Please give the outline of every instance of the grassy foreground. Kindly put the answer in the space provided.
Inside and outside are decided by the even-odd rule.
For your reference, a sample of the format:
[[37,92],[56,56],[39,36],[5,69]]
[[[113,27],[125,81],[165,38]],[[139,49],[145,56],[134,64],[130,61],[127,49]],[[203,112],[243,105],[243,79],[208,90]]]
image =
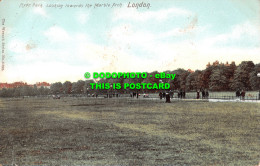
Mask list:
[[259,125],[260,119],[260,103],[240,103],[176,102],[171,103],[155,102],[149,100],[137,101],[139,99],[93,99],[83,99],[64,98],[60,100],[46,99],[29,99],[0,99],[0,164],[37,165],[126,165],[160,165],[164,164],[173,165],[231,165],[252,166],[257,165],[260,159]]

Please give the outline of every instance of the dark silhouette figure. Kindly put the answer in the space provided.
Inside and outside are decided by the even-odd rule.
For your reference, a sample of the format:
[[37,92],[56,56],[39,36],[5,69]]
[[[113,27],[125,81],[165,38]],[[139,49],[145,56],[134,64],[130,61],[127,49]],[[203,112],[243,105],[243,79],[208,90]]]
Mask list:
[[181,94],[179,90],[178,90],[177,94],[178,92],[178,98],[180,98]]
[[204,100],[205,96],[205,92],[203,88],[202,93],[202,97]]
[[197,94],[197,99],[201,98],[200,97],[200,91],[198,89]]
[[208,100],[209,97],[209,93],[208,90],[206,90],[205,95],[205,96]]
[[182,100],[183,96],[183,92],[181,88],[180,93],[180,97]]
[[236,97],[239,98],[240,96],[240,92],[239,88],[236,92]]
[[167,97],[166,96],[166,93],[164,91],[163,93],[163,98]]
[[136,95],[135,91],[134,93],[133,91],[133,97],[137,96]]
[[241,93],[242,99],[243,101],[245,99],[245,95],[246,93],[243,89]]
[[166,93],[166,103],[171,103],[170,98],[170,94],[168,93]]
[[186,93],[184,89],[183,92],[183,97],[185,100]]
[[159,93],[160,101],[162,98],[162,92]]

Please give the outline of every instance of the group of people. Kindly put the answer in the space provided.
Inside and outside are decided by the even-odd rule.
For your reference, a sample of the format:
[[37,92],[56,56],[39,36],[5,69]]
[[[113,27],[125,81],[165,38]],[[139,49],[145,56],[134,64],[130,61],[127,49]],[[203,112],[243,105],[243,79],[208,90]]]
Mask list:
[[245,93],[244,88],[241,92],[240,89],[237,89],[236,93],[236,97],[239,98],[241,97],[243,101],[245,98],[246,91]]
[[[159,97],[162,101],[162,99],[166,99],[166,102],[170,102],[170,98],[173,98],[174,94],[174,91],[171,90],[167,92],[166,91],[164,92],[159,92]],[[195,91],[197,92],[197,97],[195,98],[200,99],[202,96],[202,99],[208,99],[209,97],[209,91],[206,89],[203,89]],[[236,92],[236,96],[237,98],[241,98],[243,101],[245,98],[246,92],[242,88],[242,91],[241,92],[239,88]],[[177,97],[183,99],[185,99],[186,94],[185,89],[179,89],[181,90],[177,90]],[[138,98],[140,94],[137,92],[135,92],[130,94],[131,97],[135,97]],[[260,89],[259,91],[259,101],[260,99]]]
[[166,92],[159,92],[159,95],[160,99],[167,97],[166,96]]
[[185,98],[186,94],[185,90],[183,89],[177,91],[178,95],[177,93],[178,97],[178,98],[182,98],[180,99]]
[[132,92],[131,94],[130,92],[130,97],[135,98],[136,97],[137,98],[141,95],[137,92]]
[[159,92],[159,95],[160,99],[165,98],[166,98],[167,94],[168,95],[171,97],[169,98],[173,98],[174,92],[171,90],[167,92]]
[[[106,95],[106,99],[107,98],[117,97],[118,99],[119,95],[118,93],[107,93]],[[98,95],[96,94],[92,94],[92,97],[96,97],[97,99]]]
[[163,99],[161,98],[166,98],[166,103],[170,103],[170,98],[173,98],[173,94],[174,94],[172,90],[168,91],[170,92],[159,92],[159,97],[161,101]]
[[[202,89],[201,92],[202,96],[202,99],[208,99],[209,95],[209,93],[207,89],[206,90]],[[200,92],[198,89],[197,91],[197,99],[201,98],[200,97]]]

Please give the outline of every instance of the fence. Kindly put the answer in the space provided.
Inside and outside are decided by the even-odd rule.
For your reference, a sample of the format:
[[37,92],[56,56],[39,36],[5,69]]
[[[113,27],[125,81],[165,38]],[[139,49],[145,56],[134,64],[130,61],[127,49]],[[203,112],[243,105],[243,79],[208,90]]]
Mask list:
[[[62,96],[60,100],[65,101],[67,101],[76,102],[71,104],[73,105],[78,102],[77,101],[84,104],[88,100],[96,104],[105,102],[110,101],[112,101],[112,103],[121,103],[119,102],[128,103],[144,103],[148,102],[165,103],[166,99],[164,97],[161,101],[158,93],[153,93],[148,95],[150,96],[148,97],[144,97],[144,94],[140,94],[140,95],[137,99],[136,95],[135,97],[130,97],[130,94],[126,94],[112,95],[110,97],[105,94],[100,94],[96,97],[95,95],[94,97],[85,95],[77,95],[69,96],[71,95],[64,96],[66,95]],[[259,101],[260,97],[258,92],[248,92],[244,98],[244,99],[241,97],[237,98],[233,92],[211,92],[207,98],[202,98],[202,94],[200,92],[200,96],[198,101],[208,101],[208,99],[224,100],[228,101],[229,100],[246,100],[251,101],[249,100]],[[196,101],[197,99],[197,93],[195,92],[187,92],[184,99],[184,97],[178,97],[177,93],[174,93],[173,98],[170,100],[175,101],[185,101],[189,100]],[[30,98],[34,98],[36,100],[48,100],[53,98],[49,95],[50,96],[34,96],[30,97],[10,98],[6,100],[22,100],[26,101]]]

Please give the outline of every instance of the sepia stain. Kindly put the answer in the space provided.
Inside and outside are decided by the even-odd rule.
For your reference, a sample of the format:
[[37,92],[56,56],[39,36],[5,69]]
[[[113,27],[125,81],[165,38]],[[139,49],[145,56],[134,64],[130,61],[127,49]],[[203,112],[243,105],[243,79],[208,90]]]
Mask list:
[[198,19],[197,15],[195,15],[189,24],[184,28],[179,31],[183,33],[188,33],[192,31],[197,25],[198,23]]
[[118,57],[116,55],[112,54],[108,54],[104,53],[105,54],[100,55],[100,58],[104,61],[108,63],[108,65],[102,67],[103,72],[104,71],[109,71],[107,72],[112,71],[110,72],[115,71],[116,71],[118,64],[117,66],[118,62]]
[[26,46],[26,50],[29,51],[33,49],[34,48],[36,48],[36,45],[32,43],[28,43]]
[[167,68],[171,68],[176,64],[177,60],[178,59],[174,58],[173,59],[168,61],[167,63],[166,61],[165,67]]

